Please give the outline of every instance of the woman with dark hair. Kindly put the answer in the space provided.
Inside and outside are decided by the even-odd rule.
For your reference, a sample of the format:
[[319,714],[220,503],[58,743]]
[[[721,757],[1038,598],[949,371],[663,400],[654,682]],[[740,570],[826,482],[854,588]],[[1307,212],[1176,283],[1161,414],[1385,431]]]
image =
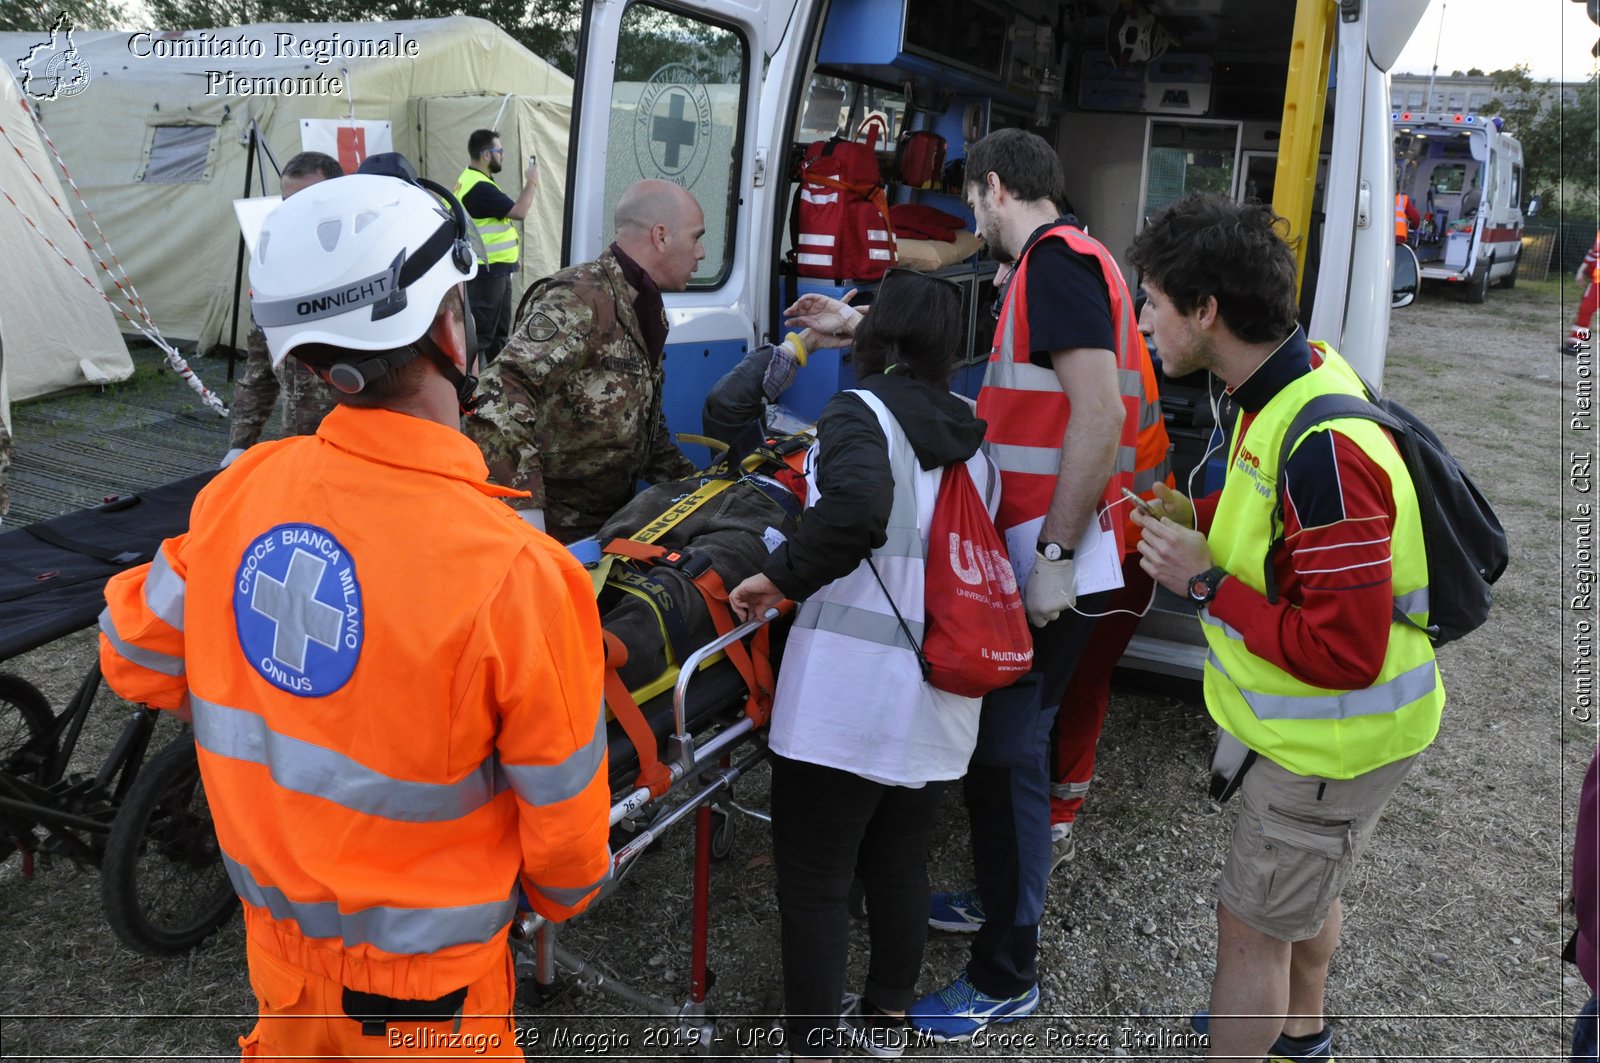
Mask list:
[[[922,642],[928,527],[943,471],[963,462],[992,514],[998,503],[999,476],[980,447],[986,429],[969,402],[947,390],[963,334],[960,290],[950,282],[896,269],[886,274],[870,313],[842,323],[854,311],[835,300],[810,295],[790,310],[820,333],[854,333],[853,365],[861,384],[830,399],[817,424],[817,441],[807,456],[808,505],[796,534],[772,552],[762,572],[742,582],[729,597],[740,617],[755,615],[784,598],[801,602],[779,674],[771,722],[773,839],[778,886],[788,1043],[797,1058],[826,1059],[854,1047],[878,1056],[899,1056],[909,1040],[903,1017],[913,999],[927,933],[927,852],[942,784],[963,775],[976,741],[980,700],[939,691],[926,681],[909,635]],[[862,994],[843,993],[849,926],[846,895],[857,873],[865,884],[872,954]]]

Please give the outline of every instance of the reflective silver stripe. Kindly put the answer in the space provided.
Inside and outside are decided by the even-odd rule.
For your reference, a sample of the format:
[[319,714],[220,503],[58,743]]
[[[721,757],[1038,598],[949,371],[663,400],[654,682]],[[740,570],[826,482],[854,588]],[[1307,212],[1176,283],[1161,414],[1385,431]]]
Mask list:
[[1001,472],[1026,473],[1040,475],[1057,476],[1060,470],[1060,452],[1058,447],[1040,447],[990,442],[990,453]]
[[144,590],[146,605],[156,616],[177,630],[182,631],[184,627],[184,617],[185,581],[172,570],[162,550],[158,550],[146,575]]
[[887,528],[885,544],[873,553],[874,559],[889,556],[914,558],[920,560],[926,558],[926,549],[920,531],[914,527],[898,526]]
[[796,261],[802,264],[827,266],[832,264],[833,260],[833,255],[799,253],[796,256]]
[[1054,798],[1069,800],[1083,797],[1090,791],[1091,785],[1090,781],[1080,783],[1052,784],[1050,788],[1050,796]]
[[1121,395],[1137,399],[1142,403],[1144,395],[1142,373],[1137,369],[1118,368],[1118,374],[1119,390]]
[[1202,623],[1214,627],[1220,628],[1227,638],[1242,642],[1244,637],[1242,633],[1211,613],[1208,607],[1204,607],[1198,612],[1198,616]]
[[1410,615],[1418,615],[1428,612],[1430,608],[1429,588],[1425,586],[1394,598],[1395,604],[1403,613]]
[[537,806],[553,805],[571,798],[582,792],[591,782],[607,756],[607,738],[603,712],[597,719],[596,732],[588,744],[574,751],[559,765],[512,765],[501,762],[501,769],[516,794],[527,803]]
[[1154,467],[1146,470],[1134,469],[1133,489],[1137,494],[1145,495],[1152,491],[1154,486],[1158,482],[1164,482],[1171,469],[1170,458],[1165,458]]
[[985,386],[1003,388],[1016,391],[1062,393],[1060,381],[1053,371],[1028,362],[1018,362],[1010,360],[990,361],[986,373]]
[[297,922],[303,935],[310,938],[339,938],[347,948],[366,943],[395,954],[414,955],[433,953],[454,945],[486,943],[502,930],[515,913],[515,891],[504,900],[471,905],[425,908],[374,907],[343,913],[335,901],[299,902],[288,899],[280,889],[259,884],[247,868],[223,853],[223,859],[234,888],[243,901],[268,911],[276,920]]
[[266,766],[276,784],[288,790],[317,797],[357,812],[398,822],[447,822],[461,818],[484,806],[505,788],[490,757],[456,783],[427,783],[392,778],[341,753],[272,731],[261,716],[193,697],[194,725],[197,744],[214,755]]
[[1119,445],[1115,456],[1113,473],[1132,473],[1136,471],[1137,461],[1137,448],[1133,446],[1125,446]]
[[168,676],[179,676],[185,674],[185,664],[182,658],[139,647],[124,641],[117,632],[107,606],[99,615],[99,627],[119,656],[140,667]]
[[824,246],[831,247],[836,245],[836,236],[832,234],[801,232],[796,238],[796,244],[811,246]]
[[[1339,693],[1330,691],[1307,696],[1275,695],[1246,689],[1228,677],[1258,719],[1320,719],[1335,720],[1367,715],[1395,712],[1433,692],[1437,687],[1436,663],[1431,659],[1387,681],[1367,688]],[[1229,673],[1213,651],[1208,656],[1208,662],[1224,675]]]
[[[833,602],[819,602],[809,600],[801,605],[794,622],[795,627],[825,630],[886,646],[911,649],[901,625],[901,620],[890,614]],[[904,622],[919,646],[924,638],[924,623],[907,618]]]
[[1140,422],[1139,426],[1141,430],[1149,428],[1162,420],[1162,410],[1159,400],[1152,402],[1140,402]]
[[558,905],[570,907],[578,903],[594,890],[610,880],[612,873],[609,851],[608,849],[607,871],[599,879],[587,886],[570,888],[536,885],[532,887],[534,892]]
[[480,221],[478,224],[480,234],[486,237],[492,234],[511,232],[512,228],[510,222],[498,224]]

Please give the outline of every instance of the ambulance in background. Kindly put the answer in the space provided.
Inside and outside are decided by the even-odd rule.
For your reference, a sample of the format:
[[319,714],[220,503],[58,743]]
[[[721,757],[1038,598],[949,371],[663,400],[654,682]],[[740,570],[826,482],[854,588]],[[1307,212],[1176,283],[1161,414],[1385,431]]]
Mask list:
[[1392,114],[1397,195],[1408,195],[1422,218],[1408,239],[1418,258],[1422,278],[1459,285],[1469,303],[1483,303],[1492,284],[1507,289],[1515,285],[1523,231],[1522,190],[1523,156],[1521,144],[1502,129],[1503,119],[1472,114],[1433,114],[1398,110]]
[[[754,344],[782,336],[781,311],[797,291],[860,289],[859,302],[871,302],[875,280],[802,277],[794,264],[792,232],[801,160],[813,142],[880,128],[888,135],[876,145],[889,203],[931,206],[973,226],[961,197],[962,159],[972,141],[1004,125],[1031,128],[1056,146],[1064,163],[1067,196],[1076,214],[1119,260],[1147,217],[1190,192],[1200,190],[1269,203],[1284,217],[1302,263],[1301,315],[1311,337],[1332,343],[1374,384],[1382,380],[1390,309],[1415,297],[1415,273],[1394,292],[1394,175],[1388,71],[1426,8],[1427,0],[1142,0],[1138,4],[1037,0],[638,0],[585,4],[569,157],[563,262],[593,258],[612,240],[611,212],[623,187],[644,176],[674,180],[693,191],[706,212],[706,258],[687,292],[668,294],[667,416],[674,432],[696,434],[705,391]],[[1212,456],[1219,396],[1201,379],[1161,383],[1179,486],[1201,494],[1220,485],[1220,461]],[[964,259],[921,264],[965,290],[967,356],[953,387],[976,395],[992,343],[995,263],[970,253]],[[1126,664],[1188,676],[1198,675],[1203,652],[1191,608],[1162,596],[1130,648]],[[784,401],[812,419],[832,394],[855,383],[847,352],[815,352]],[[913,133],[933,133],[944,140],[945,166],[933,181],[905,182],[895,148]]]

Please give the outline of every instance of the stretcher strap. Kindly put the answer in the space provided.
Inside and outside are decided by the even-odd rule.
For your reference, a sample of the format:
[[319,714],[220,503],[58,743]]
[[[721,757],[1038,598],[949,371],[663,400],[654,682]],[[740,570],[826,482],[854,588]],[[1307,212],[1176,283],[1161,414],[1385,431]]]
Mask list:
[[[767,723],[770,714],[774,684],[770,661],[769,627],[763,626],[756,634],[749,649],[742,641],[734,641],[727,646],[724,652],[743,680],[749,693],[744,712],[757,726]],[[731,631],[734,625],[733,613],[728,601],[728,593],[720,575],[713,568],[692,580],[706,600],[713,624],[719,638]]]
[[660,796],[671,784],[671,771],[660,762],[658,742],[649,724],[620,675],[620,670],[627,662],[628,652],[621,640],[608,631],[602,631],[606,660],[603,690],[607,705],[635,748],[639,758],[640,769],[634,785],[649,788],[652,799]]
[[703,484],[693,492],[683,498],[634,535],[630,540],[641,543],[653,543],[711,499],[732,485],[736,481],[729,479],[718,479]]

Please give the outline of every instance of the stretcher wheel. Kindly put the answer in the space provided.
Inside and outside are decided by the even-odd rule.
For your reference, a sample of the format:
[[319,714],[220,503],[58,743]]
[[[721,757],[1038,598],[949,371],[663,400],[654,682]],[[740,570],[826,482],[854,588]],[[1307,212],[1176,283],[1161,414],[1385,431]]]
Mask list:
[[713,859],[720,860],[726,859],[731,855],[737,834],[737,824],[732,814],[727,809],[712,807],[713,823],[710,852]]
[[847,906],[849,913],[853,918],[860,920],[867,918],[867,908],[864,883],[859,877],[853,877],[850,885],[847,898]]
[[110,926],[123,943],[149,955],[173,955],[192,949],[227,921],[238,902],[222,861],[199,771],[193,736],[187,730],[141,768],[114,820],[102,863],[102,897]]

